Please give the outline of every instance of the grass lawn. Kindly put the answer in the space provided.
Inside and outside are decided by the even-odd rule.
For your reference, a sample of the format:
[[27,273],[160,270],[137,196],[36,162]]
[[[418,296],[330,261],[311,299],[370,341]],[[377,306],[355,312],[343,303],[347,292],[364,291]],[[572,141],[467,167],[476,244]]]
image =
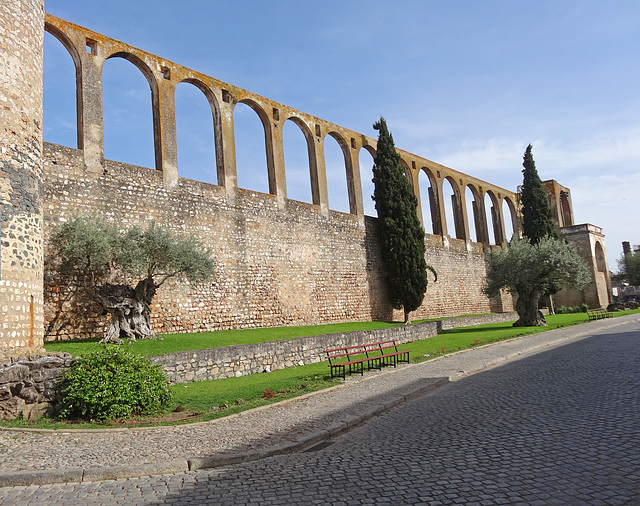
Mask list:
[[[340,380],[330,378],[327,362],[276,370],[267,374],[256,374],[247,376],[171,386],[174,395],[172,410],[181,405],[182,413],[196,415],[188,421],[210,420],[313,391],[323,389],[338,384]],[[546,316],[548,327],[513,327],[511,323],[500,323],[458,328],[444,331],[437,336],[403,345],[399,348],[412,350],[411,362],[420,362],[450,353],[508,339],[568,326],[586,323],[587,317],[585,313]],[[16,421],[0,423],[4,426],[54,428],[82,427],[105,427],[105,425],[75,424],[63,423],[45,419],[35,422]],[[296,332],[294,328],[285,328],[285,333],[279,333],[280,329],[258,329],[235,331],[240,334],[249,333],[241,342],[259,342],[251,339],[266,331],[271,335],[296,337],[307,334],[308,330]],[[354,323],[309,327],[300,327],[296,329],[317,329],[333,329],[327,332],[345,332],[344,327],[353,330],[362,329],[363,324]],[[66,351],[65,346],[74,346],[81,343],[63,343],[55,343],[59,348],[55,351]],[[639,313],[640,310],[619,312],[615,315]],[[152,424],[158,421],[146,419],[139,422]],[[106,426],[122,426],[122,423],[114,422]],[[184,423],[179,422],[164,420],[168,423]],[[49,343],[45,348],[52,350]],[[138,342],[130,347],[135,348]],[[381,328],[374,326],[366,328]]]
[[[161,334],[162,340],[139,340],[129,345],[127,349],[136,354],[147,356],[183,351],[206,349],[239,344],[250,344],[326,334],[349,332],[359,330],[369,330],[399,326],[403,324],[399,322],[348,322],[342,323],[310,326],[259,328],[196,333],[172,334]],[[90,352],[95,348],[99,338],[98,339],[45,342],[46,351],[61,351],[70,353],[74,356],[80,356]]]
[[[348,322],[342,323],[308,326],[259,328],[196,333],[170,334],[161,334],[162,340],[139,340],[127,346],[131,352],[144,356],[149,356],[182,351],[199,350],[238,344],[250,344],[327,334],[340,333],[362,330],[371,330],[401,326],[403,322]],[[100,338],[92,339],[46,342],[44,346],[47,351],[58,352],[67,352],[75,356],[82,356],[93,350]],[[413,324],[442,319],[416,320]]]

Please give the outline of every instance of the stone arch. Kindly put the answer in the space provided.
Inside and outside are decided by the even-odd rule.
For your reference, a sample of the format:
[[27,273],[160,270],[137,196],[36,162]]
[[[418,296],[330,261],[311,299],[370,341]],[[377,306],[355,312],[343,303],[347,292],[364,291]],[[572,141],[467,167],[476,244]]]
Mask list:
[[[319,204],[319,198],[314,188],[317,188],[317,166],[314,147],[313,135],[309,127],[301,118],[291,115],[282,124],[282,129],[285,170],[285,177],[287,181],[287,197],[297,200],[317,204]],[[295,125],[304,138],[305,146],[304,155],[296,148],[294,153],[288,152],[287,146],[291,144],[286,140],[292,138],[285,134],[286,129],[289,124]],[[295,182],[294,176],[296,175],[302,179],[304,168],[298,171],[287,165],[287,161],[297,154],[297,160],[302,164],[302,156],[306,157],[306,164],[308,171],[308,178],[304,182],[300,181],[296,184],[291,184]]]
[[[513,237],[519,238],[518,216],[514,202],[512,201],[510,197],[505,196],[502,201],[503,219],[505,226],[505,241],[511,241]],[[505,204],[507,206],[510,226],[510,230],[507,229],[504,209]]]
[[[449,236],[452,237],[452,232],[455,232],[455,238],[465,240],[464,213],[461,202],[462,202],[460,188],[452,176],[445,176],[442,182],[442,193],[445,206],[445,217],[446,229]],[[451,202],[449,206],[447,200],[444,196],[444,190],[448,181],[452,193],[450,197]],[[453,224],[453,230],[451,227]]]
[[[260,104],[253,100],[248,99],[242,99],[235,103],[233,111],[235,119],[236,109],[238,104],[243,104],[256,113],[261,124],[264,141],[264,148],[265,162],[267,174],[267,192],[276,195],[275,169],[273,149],[272,134],[268,115]],[[238,147],[237,123],[234,118],[234,135],[236,143],[236,158],[240,151]],[[241,172],[242,168],[237,165],[237,169],[238,185],[240,187]]]
[[[376,217],[377,213],[375,208],[375,204],[372,198],[374,190],[374,185],[372,180],[373,176],[373,164],[375,164],[376,152],[371,146],[365,145],[360,148],[358,153],[358,157],[360,169],[360,177],[362,188],[362,198],[364,214],[368,216]],[[367,163],[371,160],[372,163]]]
[[[325,137],[324,141],[326,142],[327,137],[333,138],[337,143],[342,153],[344,161],[348,208],[348,212],[352,214],[356,214],[355,192],[353,176],[353,167],[349,145],[342,135],[335,131],[329,131]],[[329,180],[328,168],[327,170],[327,177],[328,187],[332,186]],[[329,196],[331,196],[331,191],[329,191]],[[338,192],[334,191],[334,195]]]
[[404,168],[404,175],[411,183],[413,188],[413,183],[412,170],[410,165],[403,158],[399,158]]
[[77,49],[68,37],[57,27],[45,21],[44,30],[58,40],[67,51],[74,65],[75,75],[76,126],[76,140],[78,149],[84,149],[84,139],[82,134],[83,130],[82,99],[82,62]]
[[104,61],[115,58],[122,58],[130,62],[136,66],[146,78],[149,84],[152,93],[157,93],[158,85],[156,78],[153,72],[146,62],[138,56],[130,52],[124,51],[118,51],[108,55]]
[[[294,115],[290,115],[287,119],[293,121],[302,131],[307,143],[307,148],[309,160],[310,180],[311,184],[312,202],[315,205],[321,205],[321,186],[325,187],[325,193],[326,191],[326,175],[321,176],[319,173],[318,159],[315,142],[315,138],[311,129],[307,123],[302,119]],[[321,184],[321,179],[325,182]]]
[[44,30],[52,35],[57,38],[68,51],[75,65],[78,72],[81,67],[81,59],[79,53],[77,49],[73,43],[58,27],[46,21],[45,20]]
[[[153,137],[152,143],[153,147],[155,166],[156,170],[162,170],[161,125],[158,85],[156,78],[151,69],[144,60],[132,53],[124,51],[118,51],[109,55],[105,58],[105,62],[119,58],[130,62],[139,70],[146,80],[149,86],[151,93],[151,113]],[[101,71],[104,76],[104,63]]]
[[[420,193],[421,214],[423,226],[426,232],[436,235],[442,235],[442,225],[440,215],[440,207],[438,185],[437,179],[428,167],[424,166],[419,169],[418,182]],[[429,186],[424,190],[425,186],[421,182],[426,176]],[[430,222],[430,228],[427,226]]]
[[[484,242],[486,238],[485,233],[484,215],[481,208],[483,201],[480,193],[474,184],[468,183],[465,187],[465,200],[467,217],[468,217],[469,238],[478,242]],[[472,198],[467,198],[469,194]]]
[[605,253],[600,241],[596,240],[595,245],[594,251],[595,251],[594,257],[595,255],[596,265],[597,271],[602,273],[607,274],[607,266]]
[[365,143],[362,147],[362,149],[364,149],[371,155],[375,162],[375,158],[377,157],[377,151],[373,146],[366,144]]
[[488,220],[487,237],[489,244],[502,244],[504,241],[504,232],[502,211],[499,205],[499,200],[493,191],[489,189],[485,194],[484,203],[487,220]]
[[[212,90],[204,83],[197,79],[188,78],[178,82],[174,91],[176,104],[176,136],[177,140],[176,144],[178,153],[178,171],[181,177],[185,177],[185,167],[181,167],[180,152],[180,146],[185,144],[181,139],[182,126],[177,123],[181,115],[177,113],[181,110],[178,90],[185,90],[189,88],[199,90],[195,93],[201,93],[203,98],[209,105],[211,112],[211,118],[212,136],[209,141],[210,143],[203,151],[203,160],[208,164],[213,159],[213,167],[209,166],[208,168],[203,165],[198,169],[206,175],[194,178],[208,183],[218,184],[221,179],[219,173],[222,166],[222,133],[220,123],[220,110],[215,96]],[[190,110],[196,109],[200,112],[198,105],[194,103]],[[185,84],[192,85],[188,88],[180,85]],[[208,127],[204,132],[208,133]],[[202,128],[202,123],[198,129]],[[208,151],[210,147],[213,151]]]

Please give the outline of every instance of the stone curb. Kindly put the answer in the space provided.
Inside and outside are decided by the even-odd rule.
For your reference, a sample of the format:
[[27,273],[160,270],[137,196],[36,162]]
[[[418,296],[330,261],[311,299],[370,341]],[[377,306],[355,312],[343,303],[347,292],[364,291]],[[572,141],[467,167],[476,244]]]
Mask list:
[[[362,424],[404,403],[422,396],[450,382],[494,367],[528,354],[540,351],[591,334],[595,330],[603,330],[621,325],[628,322],[627,318],[621,318],[601,325],[596,329],[592,326],[581,332],[576,332],[566,337],[528,347],[501,357],[473,369],[466,370],[448,378],[435,379],[431,382],[397,397],[382,400],[357,414],[349,416],[325,429],[312,432],[295,441],[287,442],[265,449],[231,454],[221,454],[203,457],[194,457],[140,465],[120,466],[111,466],[100,468],[71,468],[55,470],[44,470],[9,473],[0,473],[0,487],[40,485],[59,483],[76,483],[138,477],[208,469],[263,459],[268,457],[301,451]],[[282,402],[288,403],[304,397],[348,386],[344,383],[334,387]],[[472,352],[476,348],[453,353],[437,359],[443,359],[454,355]],[[124,431],[133,429],[97,429],[90,432]],[[60,432],[47,429],[23,429],[25,431]],[[562,329],[555,329],[549,332],[568,331],[566,327]],[[535,334],[527,336],[522,336],[519,340],[541,334]],[[499,345],[499,342],[486,345],[486,347]],[[0,430],[14,430],[18,429],[0,428]],[[264,406],[256,409],[263,409],[269,406]],[[421,364],[411,364],[415,367]]]

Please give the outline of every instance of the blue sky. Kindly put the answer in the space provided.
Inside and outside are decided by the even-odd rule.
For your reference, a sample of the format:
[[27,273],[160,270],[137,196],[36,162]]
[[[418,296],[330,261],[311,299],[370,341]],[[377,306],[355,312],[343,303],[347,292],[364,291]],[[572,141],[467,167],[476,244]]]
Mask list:
[[[640,4],[637,0],[589,1],[569,0],[487,0],[305,1],[115,0],[104,2],[46,0],[45,11],[211,76],[353,130],[375,137],[371,124],[383,114],[398,147],[513,191],[522,180],[522,155],[530,142],[541,179],[554,179],[571,189],[576,223],[591,223],[604,228],[610,267],[615,270],[623,239],[640,245],[639,207],[640,169]],[[107,158],[154,167],[149,90],[142,76],[128,61],[113,59],[104,64],[105,148]],[[179,172],[186,177],[214,182],[211,115],[202,95],[192,85],[180,84],[177,94]],[[51,36],[45,38],[45,140],[75,147],[73,71],[70,58]],[[239,109],[236,114],[239,186],[266,192],[262,134],[254,112]],[[289,196],[305,201],[310,200],[302,135],[286,122],[285,158]],[[327,143],[330,207],[346,211],[346,187],[338,147]],[[369,170],[373,159],[365,152],[360,163]],[[367,215],[374,212],[365,188]]]

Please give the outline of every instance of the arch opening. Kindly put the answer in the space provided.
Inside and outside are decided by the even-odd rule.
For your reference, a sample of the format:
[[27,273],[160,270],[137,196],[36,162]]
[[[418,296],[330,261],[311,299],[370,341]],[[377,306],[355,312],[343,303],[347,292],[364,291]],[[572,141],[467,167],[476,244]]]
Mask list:
[[490,190],[485,193],[484,204],[486,217],[488,222],[487,233],[489,244],[495,245],[502,241],[497,240],[501,237],[501,222],[499,209],[495,195]]
[[377,217],[377,212],[375,207],[375,203],[373,199],[374,190],[373,175],[373,168],[375,161],[376,152],[372,148],[366,147],[360,148],[359,157],[360,176],[362,188],[362,198],[364,213],[366,216]]
[[599,241],[595,241],[595,254],[596,264],[598,272],[607,273],[606,260],[603,247]]
[[516,220],[515,207],[512,201],[506,196],[503,200],[502,205],[504,221],[505,233],[505,241],[509,242],[513,239],[517,229],[516,226],[517,221]]
[[193,83],[187,82],[182,82],[177,85],[175,95],[178,166],[179,176],[213,184],[218,184],[215,135],[216,123],[211,104],[207,97],[199,87]]
[[324,138],[324,142],[325,164],[327,181],[329,204],[329,209],[346,213],[350,213],[351,209],[349,196],[347,174],[347,158],[345,154],[345,149],[344,140],[336,134],[332,133]]
[[465,240],[465,234],[460,195],[460,191],[457,185],[449,175],[443,180],[443,197],[445,212],[447,232],[450,237]]
[[426,233],[437,235],[441,235],[442,231],[439,218],[440,213],[436,180],[430,170],[424,167],[419,171],[418,180],[420,195],[422,218],[423,225]]
[[234,109],[234,128],[237,180],[238,187],[269,194],[270,189],[266,145],[266,135],[263,121],[255,105],[243,102],[239,102]]
[[468,184],[465,188],[465,200],[469,233],[469,238],[477,242],[482,242],[483,239],[482,234],[481,216],[479,212],[477,194],[475,188]]
[[311,170],[312,172],[309,140],[310,132],[305,132],[299,121],[289,118],[284,123],[282,131],[283,133],[283,142],[287,197],[291,199],[309,203],[313,203],[313,199],[311,183]]
[[68,49],[56,35],[45,31],[43,49],[44,53],[43,66],[43,141],[80,149],[82,145],[79,134],[79,126],[78,121],[79,113],[77,77],[79,73],[74,59]]
[[149,91],[150,87],[149,78],[130,60],[119,55],[114,55],[105,61],[102,72],[103,92],[104,148],[106,158],[149,168],[154,167],[156,159],[154,141],[153,106]]

